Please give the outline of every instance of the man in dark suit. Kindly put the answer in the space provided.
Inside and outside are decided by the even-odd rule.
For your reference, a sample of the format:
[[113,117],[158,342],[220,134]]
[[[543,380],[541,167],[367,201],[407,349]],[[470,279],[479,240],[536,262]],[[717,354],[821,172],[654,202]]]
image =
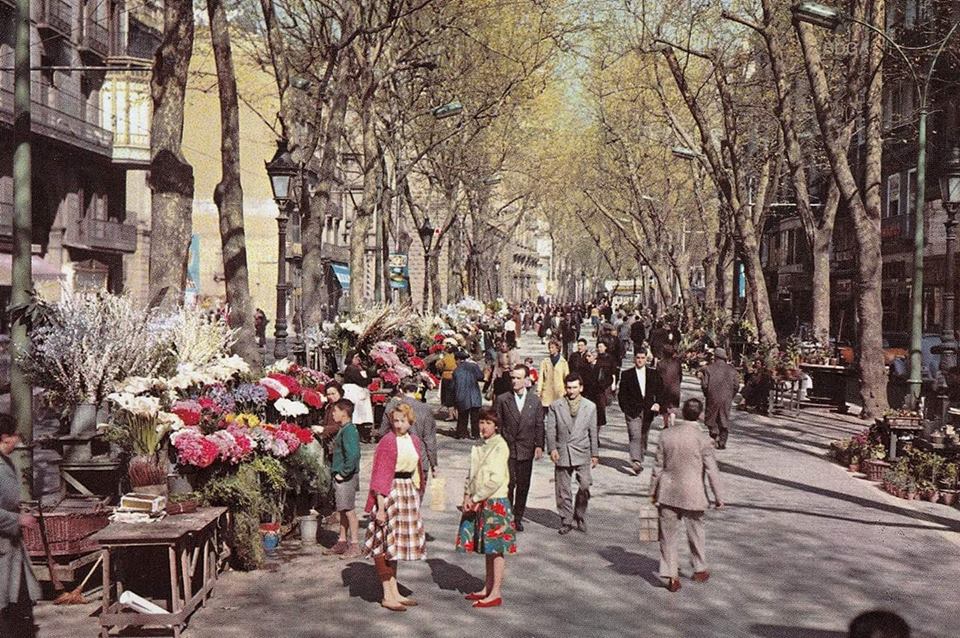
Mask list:
[[701,373],[701,385],[706,401],[705,423],[711,436],[715,441],[718,449],[725,449],[728,436],[731,404],[740,387],[739,375],[736,369],[728,363],[725,349],[717,347],[714,351],[714,361],[703,369]]
[[639,313],[637,313],[630,328],[630,337],[633,343],[633,349],[635,353],[641,351],[646,338],[646,331],[644,323]]
[[571,354],[568,360],[568,364],[570,372],[574,372],[582,375],[584,368],[588,365],[586,360],[587,348],[587,340],[581,337],[577,342],[577,350]]
[[662,391],[662,381],[657,371],[647,367],[647,353],[642,350],[634,355],[635,368],[622,371],[620,375],[620,383],[618,397],[619,405],[625,416],[628,431],[630,456],[635,474],[639,475],[642,471],[643,456],[647,448],[649,430],[655,414],[659,411]]
[[408,405],[414,410],[415,420],[410,431],[421,440],[429,463],[432,475],[436,476],[438,467],[437,448],[436,423],[433,408],[416,397],[419,390],[419,382],[412,378],[407,378],[402,385],[403,395],[391,399],[386,405],[381,423],[380,432],[381,437],[392,431],[391,413],[401,402]]
[[500,433],[506,441],[510,450],[508,496],[512,506],[517,531],[523,531],[522,521],[530,485],[533,461],[542,458],[544,439],[544,410],[536,393],[527,387],[529,372],[527,366],[521,364],[514,367],[510,373],[512,390],[497,396],[494,402],[494,408],[500,421]]

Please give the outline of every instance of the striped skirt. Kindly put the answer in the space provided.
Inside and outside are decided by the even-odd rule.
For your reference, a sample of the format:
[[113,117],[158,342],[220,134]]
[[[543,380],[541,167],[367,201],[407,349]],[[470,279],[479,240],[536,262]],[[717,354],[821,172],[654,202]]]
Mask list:
[[388,560],[400,560],[409,561],[426,559],[425,533],[420,510],[421,504],[420,495],[411,478],[394,478],[390,494],[385,498],[386,514],[386,522],[380,525],[373,515],[366,532],[365,553],[374,557],[382,555]]

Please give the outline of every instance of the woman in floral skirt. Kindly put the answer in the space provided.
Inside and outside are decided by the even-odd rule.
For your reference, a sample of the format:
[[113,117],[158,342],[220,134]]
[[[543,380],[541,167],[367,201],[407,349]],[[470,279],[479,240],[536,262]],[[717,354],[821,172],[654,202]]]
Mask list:
[[471,449],[471,464],[464,492],[463,512],[455,549],[460,552],[473,552],[486,555],[486,574],[484,590],[466,595],[466,599],[474,601],[473,606],[479,608],[494,607],[502,605],[501,589],[505,566],[505,554],[516,553],[516,533],[512,511],[508,497],[509,469],[509,451],[507,443],[498,432],[499,420],[495,411],[489,407],[481,410],[479,418],[480,433],[484,443]]
[[399,595],[397,580],[397,561],[426,560],[425,533],[420,510],[422,497],[426,482],[425,457],[421,441],[408,431],[416,418],[410,405],[401,403],[389,414],[394,428],[381,439],[375,450],[369,495],[365,511],[372,514],[365,544],[366,553],[372,556],[383,588],[382,606],[393,611],[403,611],[418,604],[415,600]]

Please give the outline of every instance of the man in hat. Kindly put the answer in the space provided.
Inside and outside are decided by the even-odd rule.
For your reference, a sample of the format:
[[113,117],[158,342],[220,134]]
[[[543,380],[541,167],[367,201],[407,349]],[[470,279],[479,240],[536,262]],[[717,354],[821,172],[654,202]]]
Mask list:
[[710,435],[715,441],[718,449],[725,449],[728,436],[731,404],[740,387],[739,375],[736,369],[728,363],[726,351],[722,348],[715,348],[714,353],[714,361],[702,370],[701,385],[706,401],[705,418],[705,424],[708,428]]

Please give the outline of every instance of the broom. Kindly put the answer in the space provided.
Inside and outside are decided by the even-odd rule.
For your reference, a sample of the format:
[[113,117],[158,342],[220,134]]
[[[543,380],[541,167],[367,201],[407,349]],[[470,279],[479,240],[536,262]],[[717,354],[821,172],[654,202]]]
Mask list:
[[102,554],[97,559],[88,573],[78,587],[71,591],[60,594],[53,602],[54,605],[79,605],[89,603],[82,594],[83,589],[102,561]]
[[56,573],[55,566],[50,550],[43,512],[42,499],[37,502],[38,508],[38,518],[40,533],[49,573],[56,592],[63,592],[65,588],[59,579]]

